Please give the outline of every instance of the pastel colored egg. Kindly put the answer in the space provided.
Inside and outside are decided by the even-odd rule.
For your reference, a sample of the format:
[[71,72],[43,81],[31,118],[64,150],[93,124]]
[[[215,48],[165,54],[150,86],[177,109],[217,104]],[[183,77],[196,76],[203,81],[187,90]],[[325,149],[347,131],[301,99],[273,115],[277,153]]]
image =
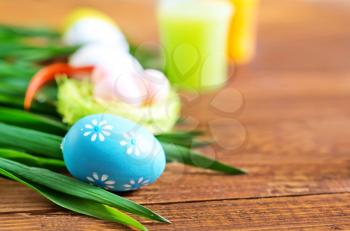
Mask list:
[[[121,74],[115,74],[116,72],[101,71],[100,73],[97,73],[99,69],[93,74],[94,84],[94,95],[97,99],[99,98],[107,100],[116,100],[138,107],[143,106],[148,96],[148,91],[146,83],[144,79],[140,76],[138,72],[125,72]],[[98,74],[101,77],[97,77]]]
[[130,54],[125,52],[121,52],[114,48],[110,46],[103,44],[99,44],[95,43],[97,44],[92,44],[86,45],[78,49],[69,59],[69,64],[74,67],[77,67],[89,65],[100,67],[115,75],[127,72],[134,71],[143,70],[142,67],[136,59]]
[[66,44],[71,45],[84,45],[94,43],[100,43],[107,44],[111,46],[114,46],[120,50],[128,52],[129,46],[127,41],[124,35],[121,31],[118,25],[110,18],[104,14],[96,10],[89,8],[81,8],[74,11],[67,17],[64,28],[63,39]]
[[64,138],[62,144],[62,149],[65,163],[69,172],[75,177],[81,180],[111,191],[131,191],[155,182],[159,178],[163,172],[166,164],[165,155],[161,145],[155,137],[146,129],[126,119],[108,114],[98,114],[85,117],[81,119],[72,126]]
[[112,72],[114,71],[110,69],[97,68],[93,74],[94,86],[94,97],[109,100],[118,100],[125,103],[140,107],[160,103],[167,99],[170,91],[170,86],[168,80],[162,72],[153,69],[141,70],[137,70],[121,73],[123,74],[115,74],[119,71]]
[[166,76],[161,72],[157,70],[153,69],[146,69],[143,73],[143,77],[145,80],[148,92],[147,103],[150,104],[158,103],[163,101],[168,97],[170,90],[170,85],[168,80]]

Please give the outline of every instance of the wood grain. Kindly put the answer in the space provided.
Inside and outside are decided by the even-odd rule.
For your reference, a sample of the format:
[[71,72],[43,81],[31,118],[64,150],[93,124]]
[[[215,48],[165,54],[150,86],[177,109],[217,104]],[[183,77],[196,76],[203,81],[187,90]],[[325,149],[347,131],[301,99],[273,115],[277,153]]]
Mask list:
[[[143,221],[150,230],[344,230],[350,230],[350,141],[350,44],[350,9],[347,1],[311,1],[297,0],[293,1],[263,0],[261,6],[259,20],[258,56],[250,65],[237,67],[227,86],[220,91],[204,95],[181,93],[184,107],[183,115],[190,122],[184,127],[201,128],[207,130],[207,137],[217,142],[210,148],[201,150],[207,155],[248,170],[249,174],[242,176],[229,176],[175,164],[168,165],[166,172],[157,183],[137,192],[123,195],[151,208],[170,219],[174,223],[166,225]],[[0,2],[0,22],[31,25],[40,22],[57,26],[61,23],[61,17],[77,6],[93,6],[106,12],[116,19],[132,40],[138,43],[157,42],[157,32],[154,10],[155,0],[101,0],[71,1],[5,0]],[[0,178],[0,230],[127,230],[122,226],[70,213],[51,204],[31,190],[14,182]]]
[[[288,230],[292,227],[299,230],[331,230],[343,229],[345,230],[350,228],[350,206],[348,202],[350,198],[350,194],[346,193],[344,194],[337,194],[290,197],[270,198],[241,200],[220,200],[201,202],[160,204],[149,206],[153,209],[156,210],[170,218],[174,223],[169,225],[150,222],[145,222],[151,230],[213,230]],[[125,230],[121,226],[112,224],[83,217],[65,212],[53,212],[49,210],[45,211],[32,212],[6,213],[0,214],[0,219],[2,230],[16,230],[16,228],[23,230],[83,230]]]

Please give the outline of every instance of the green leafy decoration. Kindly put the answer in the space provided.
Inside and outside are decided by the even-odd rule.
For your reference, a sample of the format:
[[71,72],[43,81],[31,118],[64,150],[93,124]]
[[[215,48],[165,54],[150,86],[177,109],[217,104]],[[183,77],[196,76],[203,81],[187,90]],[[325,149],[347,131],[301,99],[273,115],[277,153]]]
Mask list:
[[2,24],[1,26],[0,24],[0,38],[26,38],[41,37],[52,39],[59,39],[60,35],[58,31],[43,27],[24,27],[20,26],[6,25]]
[[4,94],[14,96],[18,96],[23,97],[27,87],[29,81],[23,79],[12,77],[0,77],[1,84],[0,85],[0,94]]
[[170,162],[174,162],[174,161],[182,163],[196,167],[200,167],[205,169],[209,169],[229,174],[236,175],[245,174],[244,170],[227,165],[215,160],[192,151],[189,149],[178,145],[167,143],[161,142],[162,146],[166,154],[167,161]]
[[4,158],[0,158],[0,168],[4,169],[14,174],[38,184],[43,185],[49,188],[63,193],[108,205],[119,209],[128,212],[154,220],[165,222],[169,222],[167,219],[140,205],[127,199],[114,194],[105,190],[64,175],[42,168],[30,167]]
[[[24,100],[22,96],[14,96],[10,94],[0,94],[0,106],[3,106],[12,108],[23,109],[23,100]],[[58,117],[55,106],[51,104],[46,102],[40,103],[36,101],[35,101],[31,108],[31,111],[41,113],[45,113],[45,114],[53,116]]]
[[0,146],[11,147],[23,150],[32,153],[34,153],[54,158],[62,159],[62,154],[60,149],[60,145],[62,137],[55,135],[46,133],[24,128],[19,127],[5,124],[0,122]]
[[133,227],[139,230],[146,230],[148,229],[133,218],[123,213],[116,209],[106,205],[82,198],[73,196],[56,191],[43,186],[38,184],[33,183],[27,180],[21,178],[4,169],[0,168],[0,174],[8,178],[23,184],[33,189],[52,202],[62,207],[72,211],[86,215],[105,220],[119,223],[124,225]]
[[184,131],[179,132],[165,133],[164,133],[156,135],[157,139],[161,141],[162,142],[169,143],[182,146],[184,147],[191,148],[206,146],[212,143],[210,142],[212,141],[200,141],[196,140],[196,138],[204,134],[203,133],[202,131],[197,131],[193,130],[195,131],[182,132]]
[[0,148],[0,157],[3,158],[9,159],[15,161],[31,166],[33,166],[51,169],[65,169],[65,164],[63,160],[41,157],[34,156],[30,154],[10,149]]
[[0,106],[0,122],[14,125],[22,127],[35,129],[40,131],[44,131],[50,133],[58,134],[63,135],[67,132],[67,126],[60,121],[49,117],[36,114],[17,109],[8,108]]
[[39,70],[39,66],[34,64],[31,62],[25,62],[23,61],[19,62],[18,60],[15,62],[10,62],[2,60],[0,60],[0,80],[3,80],[4,77],[14,77],[21,80],[25,80],[29,81],[34,74]]
[[24,43],[16,42],[4,42],[0,44],[0,58],[8,60],[19,60],[27,62],[38,62],[45,61],[56,58],[61,57],[66,57],[75,52],[79,47],[77,46],[72,46],[52,45],[54,44],[48,45],[33,45]]

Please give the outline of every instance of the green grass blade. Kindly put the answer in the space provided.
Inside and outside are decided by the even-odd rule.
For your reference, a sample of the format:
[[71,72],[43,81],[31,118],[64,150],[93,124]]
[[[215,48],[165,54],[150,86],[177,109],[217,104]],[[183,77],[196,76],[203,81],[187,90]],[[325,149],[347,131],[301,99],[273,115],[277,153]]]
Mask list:
[[21,79],[23,79],[29,81],[32,76],[39,70],[39,66],[32,64],[34,63],[28,62],[15,62],[17,63],[2,61],[4,60],[0,60],[0,80],[4,77],[15,77]]
[[31,166],[46,168],[51,169],[65,169],[65,164],[63,160],[52,159],[50,158],[38,157],[22,152],[10,149],[0,148],[0,157],[2,158],[9,159],[13,161],[15,161]]
[[41,45],[41,46],[22,43],[17,41],[15,42],[8,42],[0,43],[0,58],[6,60],[10,59],[13,60],[20,60],[27,63],[34,62],[46,61],[50,59],[61,57],[63,58],[68,56],[75,52],[79,47],[77,46],[71,46],[53,45],[55,44],[47,45]]
[[48,47],[45,49],[38,50],[30,51],[32,50],[24,51],[18,51],[10,56],[16,58],[21,59],[25,61],[38,62],[45,61],[56,58],[64,58],[70,55],[76,51],[77,47]]
[[192,148],[194,148],[205,147],[210,145],[214,142],[210,141],[193,141],[191,147]]
[[19,127],[5,124],[0,122],[0,146],[12,147],[23,150],[28,152],[59,159],[62,159],[62,154],[60,149],[60,145],[62,138],[59,136],[41,132],[29,129]]
[[[23,109],[23,103],[24,99],[23,97],[19,97],[7,94],[0,94],[0,105],[2,106],[20,109]],[[31,108],[31,111],[35,112],[44,113],[50,115],[57,116],[56,108],[54,105],[47,103],[42,103],[34,102],[34,103]]]
[[19,176],[36,183],[45,186],[54,190],[74,196],[90,200],[107,205],[141,216],[154,220],[164,222],[168,222],[165,218],[142,206],[125,198],[119,196],[100,188],[88,184],[70,177],[45,169],[25,166],[25,165],[2,158],[0,158],[0,167]]
[[17,26],[0,24],[0,38],[2,36],[1,35],[5,35],[15,37],[46,37],[52,39],[56,39],[60,38],[60,35],[58,31],[53,30],[49,28],[41,27],[23,27]]
[[0,105],[4,105],[17,108],[23,108],[23,97],[14,97],[10,95],[6,94],[0,94]]
[[166,133],[162,133],[157,135],[157,138],[161,137],[162,138],[194,138],[205,134],[203,133],[205,132],[197,130],[193,130],[191,131],[181,131]]
[[205,156],[199,154],[194,152],[187,148],[177,145],[161,142],[163,148],[166,154],[167,161],[170,162],[176,161],[179,162],[196,167],[207,169],[215,170],[216,171],[234,175],[243,174],[246,172],[241,169],[231,166],[227,165],[215,160]]
[[207,146],[211,144],[213,142],[209,141],[199,141],[192,139],[184,138],[180,138],[162,137],[157,137],[160,142],[162,142],[177,145],[182,146],[188,148],[194,148]]
[[184,132],[180,132],[164,133],[156,135],[157,139],[162,142],[178,145],[185,147],[190,148],[200,147],[209,145],[212,142],[208,141],[198,141],[195,139],[199,136],[203,135],[203,131],[197,131],[193,130],[195,131]]
[[63,135],[67,132],[67,127],[61,122],[57,120],[48,117],[35,114],[22,110],[3,107],[0,107],[0,122],[1,122],[26,128],[34,129],[51,133]]
[[0,77],[0,94],[5,94],[13,96],[22,97],[24,98],[25,92],[27,88],[28,84],[29,81],[20,78],[12,77]]
[[96,202],[81,198],[61,193],[42,186],[37,184],[26,181],[7,171],[0,168],[0,174],[6,177],[23,184],[33,189],[52,202],[66,209],[82,214],[105,220],[120,223],[124,225],[133,227],[139,230],[147,230],[143,225],[131,217],[111,207]]

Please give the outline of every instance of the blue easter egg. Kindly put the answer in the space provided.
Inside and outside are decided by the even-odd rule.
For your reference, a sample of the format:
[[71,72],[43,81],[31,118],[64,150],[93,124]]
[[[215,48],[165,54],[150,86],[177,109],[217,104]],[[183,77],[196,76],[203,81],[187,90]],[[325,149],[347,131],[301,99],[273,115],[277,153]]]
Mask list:
[[62,145],[64,160],[69,172],[75,177],[81,180],[112,191],[131,191],[152,183],[156,181],[164,171],[166,160],[164,152],[161,145],[154,135],[144,128],[126,119],[108,114],[97,114],[85,117],[81,119],[72,126],[64,138]]

